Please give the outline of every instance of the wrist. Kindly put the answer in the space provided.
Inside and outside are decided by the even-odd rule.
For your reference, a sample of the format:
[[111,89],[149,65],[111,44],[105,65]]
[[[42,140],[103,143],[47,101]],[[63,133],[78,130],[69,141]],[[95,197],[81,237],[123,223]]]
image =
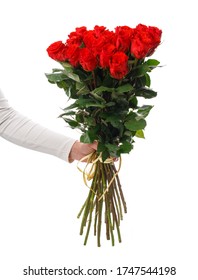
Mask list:
[[76,141],[75,141],[71,148],[68,159],[69,163],[71,163],[77,159],[79,147],[80,142],[78,140]]

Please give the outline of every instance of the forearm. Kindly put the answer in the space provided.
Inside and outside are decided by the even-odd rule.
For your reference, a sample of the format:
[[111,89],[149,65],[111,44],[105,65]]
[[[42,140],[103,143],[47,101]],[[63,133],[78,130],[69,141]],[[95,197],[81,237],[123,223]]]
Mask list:
[[71,148],[76,140],[50,130],[34,122],[13,109],[8,103],[4,96],[0,92],[0,136],[15,144],[19,145],[26,148],[56,156],[66,161],[70,161],[68,159]]

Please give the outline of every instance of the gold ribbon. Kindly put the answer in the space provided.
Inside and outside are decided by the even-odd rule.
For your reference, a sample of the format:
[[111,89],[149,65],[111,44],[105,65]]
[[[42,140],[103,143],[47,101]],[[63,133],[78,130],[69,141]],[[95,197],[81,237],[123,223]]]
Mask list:
[[[107,158],[104,162],[102,159],[102,154],[101,152],[98,156],[97,154],[98,153],[94,151],[81,159],[81,160],[78,161],[77,166],[78,170],[83,173],[83,179],[86,186],[97,196],[97,195],[93,189],[88,185],[87,181],[89,181],[93,179],[96,169],[96,163],[99,161],[105,164],[112,163],[115,161],[113,157],[109,158]],[[118,174],[120,170],[121,166],[121,155],[119,158],[119,164],[117,172],[115,173],[114,174],[106,189],[100,197],[98,197],[98,200],[101,200],[109,190],[110,187],[113,182]],[[84,162],[82,161],[86,161],[86,165],[83,170],[79,167],[79,163]],[[90,164],[91,164],[91,166],[89,170],[87,170]]]

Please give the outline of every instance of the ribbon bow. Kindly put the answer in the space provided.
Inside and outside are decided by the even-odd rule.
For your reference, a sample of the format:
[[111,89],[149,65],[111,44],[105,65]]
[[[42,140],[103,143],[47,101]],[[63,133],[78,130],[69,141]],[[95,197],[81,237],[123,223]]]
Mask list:
[[[93,189],[89,186],[87,181],[89,181],[93,179],[96,171],[97,162],[100,161],[101,163],[108,164],[112,163],[116,160],[112,157],[108,158],[104,161],[102,159],[102,154],[101,152],[98,156],[98,153],[94,151],[81,159],[81,160],[78,161],[77,167],[80,172],[82,172],[85,185],[92,191],[93,191],[98,198],[98,201],[100,201],[105,195],[108,191],[111,185],[115,179],[119,172],[121,167],[121,157],[117,158],[119,159],[119,164],[117,172],[115,173],[108,185],[106,189],[100,197],[98,197],[98,196]],[[80,163],[84,161],[86,161],[86,166],[82,170],[79,166]]]

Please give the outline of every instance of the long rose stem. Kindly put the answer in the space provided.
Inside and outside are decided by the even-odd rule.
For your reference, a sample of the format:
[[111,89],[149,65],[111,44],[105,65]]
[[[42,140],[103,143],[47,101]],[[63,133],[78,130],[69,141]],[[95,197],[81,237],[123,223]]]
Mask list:
[[[80,234],[81,236],[83,233],[83,229],[85,225],[86,227],[86,222],[88,217],[91,205],[90,201],[92,201],[95,194],[96,181],[97,177],[97,176],[95,176],[92,182],[90,191],[89,192],[88,198],[87,199],[86,206],[85,208],[83,217],[81,225]],[[96,167],[95,174],[97,175],[97,169]]]
[[99,248],[101,245],[101,235],[102,223],[103,203],[105,207],[104,212],[104,221],[106,225],[106,239],[111,241],[113,247],[115,245],[114,228],[116,229],[118,237],[118,241],[121,242],[120,223],[123,217],[122,214],[122,205],[125,213],[127,209],[119,178],[114,163],[105,163],[98,161],[95,166],[94,173],[92,181],[90,190],[86,200],[79,212],[78,217],[83,213],[81,224],[80,233],[82,236],[84,227],[86,227],[86,232],[84,241],[84,245],[86,245],[89,237],[93,216],[94,214],[94,226],[93,224],[94,233],[97,237],[97,244]]
[[[108,191],[105,195],[107,196],[107,206],[106,204],[107,210],[107,220],[109,224],[110,234],[111,236],[112,246],[114,246],[114,239],[113,228],[110,212],[110,201],[109,194]],[[101,164],[102,174],[102,179],[104,190],[105,191],[107,190],[106,179],[107,179],[105,175],[106,175],[105,169],[104,168],[104,164]]]
[[[127,213],[127,207],[125,199],[123,193],[122,189],[118,175],[116,175],[116,179],[118,184],[119,190],[123,205],[124,209],[124,212]],[[117,171],[114,164],[113,166],[112,164],[111,168],[115,171],[113,172],[117,173]]]
[[80,210],[77,216],[77,218],[81,218],[80,217],[86,205],[87,201],[87,198]]
[[95,199],[95,204],[94,202],[95,206],[95,212],[94,227],[94,236],[96,236],[97,229],[98,219],[98,210],[99,208],[98,207],[99,205],[97,197]]

